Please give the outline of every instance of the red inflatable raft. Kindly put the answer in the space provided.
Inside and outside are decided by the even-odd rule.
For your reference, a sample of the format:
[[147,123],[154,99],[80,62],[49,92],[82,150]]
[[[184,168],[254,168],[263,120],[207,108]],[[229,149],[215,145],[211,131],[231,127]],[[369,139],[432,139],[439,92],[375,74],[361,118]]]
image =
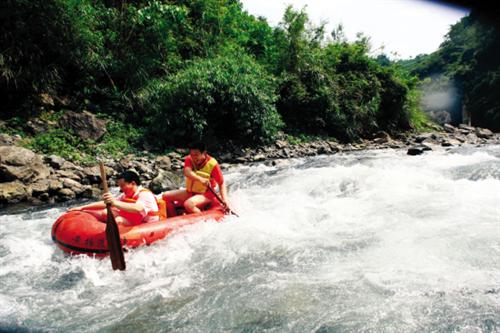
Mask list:
[[[106,238],[105,230],[106,224],[100,221],[95,217],[88,213],[80,211],[65,212],[55,222],[52,227],[52,239],[63,251],[73,254],[86,254],[92,256],[103,257],[109,254]],[[174,231],[186,225],[208,220],[221,220],[225,214],[223,209],[220,205],[216,205],[198,214],[181,215],[154,222],[146,223],[135,226],[119,226],[121,242],[124,247],[132,248],[144,245],[148,245],[156,241],[164,238]]]

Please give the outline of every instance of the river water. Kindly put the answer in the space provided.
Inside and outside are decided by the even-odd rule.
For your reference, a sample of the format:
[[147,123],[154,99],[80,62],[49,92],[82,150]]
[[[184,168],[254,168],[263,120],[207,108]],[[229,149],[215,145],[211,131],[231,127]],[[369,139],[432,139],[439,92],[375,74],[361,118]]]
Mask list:
[[0,331],[69,332],[464,332],[498,332],[500,328],[500,145],[426,153],[421,156],[408,156],[401,150],[368,151],[292,160],[289,164],[273,167],[262,165],[237,167],[226,172],[233,203],[241,217],[229,217],[221,223],[209,222],[188,226],[165,240],[126,253],[127,272],[112,272],[109,260],[65,256],[50,240],[51,223],[66,209],[62,206],[4,214],[0,218]]

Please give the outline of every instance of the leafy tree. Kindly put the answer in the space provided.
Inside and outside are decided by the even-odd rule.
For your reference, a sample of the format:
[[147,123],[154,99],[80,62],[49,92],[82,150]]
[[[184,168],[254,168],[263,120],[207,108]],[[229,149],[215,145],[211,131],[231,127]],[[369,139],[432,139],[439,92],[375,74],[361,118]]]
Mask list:
[[241,55],[229,57],[222,57],[194,61],[182,71],[163,80],[153,82],[143,91],[141,99],[145,109],[150,110],[148,126],[152,129],[151,133],[160,144],[166,145],[198,139],[217,138],[221,140],[231,140],[238,143],[261,143],[273,138],[282,123],[274,105],[276,98],[275,92],[276,88],[275,81],[264,69],[248,56]]
[[324,39],[323,27],[312,28],[308,22],[307,15],[303,10],[299,12],[288,6],[279,29],[282,48],[280,97],[277,104],[278,110],[284,119],[287,131],[334,136],[346,140],[350,140],[360,137],[369,136],[375,131],[383,129],[393,132],[399,129],[410,129],[409,107],[407,102],[409,93],[414,87],[411,79],[392,69],[390,63],[384,68],[375,60],[369,57],[370,41],[368,37],[358,33],[358,39],[353,43],[348,43],[342,32],[342,25],[335,28],[332,34],[334,40],[326,43]]
[[454,82],[459,93],[462,105],[471,115],[473,125],[490,128],[500,132],[500,109],[498,105],[498,97],[497,93],[500,86],[500,26],[497,21],[498,12],[494,10],[484,11],[473,10],[470,14],[452,26],[440,48],[435,52],[429,55],[421,55],[410,61],[402,62],[402,66],[406,68],[423,79],[428,77],[432,78],[437,75],[443,75]]
[[[87,109],[114,119],[116,125],[112,130],[121,138],[96,144],[114,151],[149,140],[154,145],[178,144],[194,138],[207,138],[215,142],[233,141],[243,144],[257,144],[271,141],[280,128],[297,135],[327,135],[349,140],[365,136],[382,129],[394,132],[416,126],[419,112],[415,102],[417,96],[413,79],[384,58],[373,59],[369,56],[371,40],[362,34],[352,43],[347,41],[340,24],[335,28],[328,41],[325,37],[325,22],[314,26],[309,20],[305,8],[296,11],[290,6],[285,10],[282,23],[273,29],[265,20],[248,14],[238,0],[6,0],[0,16],[0,91],[6,98],[0,117],[24,120],[40,111],[36,101],[38,93],[46,93],[55,97],[69,97],[73,102],[70,107],[76,110]],[[462,39],[462,34],[472,23],[466,22],[450,33],[448,50],[452,59],[466,60],[471,54],[461,55],[454,41],[458,39],[471,43],[479,32]],[[40,150],[49,151],[56,148],[50,141],[67,143],[66,147],[74,147],[69,137],[54,129],[50,134],[33,141]],[[484,89],[495,89],[495,73],[485,68],[479,85]],[[469,75],[468,67],[458,62],[450,71],[465,78]],[[487,57],[489,53],[472,52],[473,60]],[[440,66],[444,64],[435,56],[424,59]],[[134,135],[121,135],[130,128],[134,128]],[[494,102],[485,99],[487,106]]]
[[15,115],[32,113],[33,96],[41,92],[49,92],[53,94],[70,90],[75,77],[79,77],[78,73],[87,73],[93,70],[100,69],[102,57],[104,53],[102,40],[102,36],[93,30],[98,23],[95,19],[97,13],[90,1],[35,0],[31,1],[21,0],[7,0],[3,5],[0,23],[0,43],[2,47],[0,51],[0,90],[6,98],[1,116],[5,118]]

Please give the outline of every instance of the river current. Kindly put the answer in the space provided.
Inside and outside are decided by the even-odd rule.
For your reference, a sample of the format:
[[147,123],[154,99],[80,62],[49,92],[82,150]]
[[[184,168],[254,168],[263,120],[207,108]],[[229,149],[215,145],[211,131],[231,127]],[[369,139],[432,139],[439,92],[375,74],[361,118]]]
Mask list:
[[51,224],[67,207],[62,205],[0,214],[0,331],[41,332],[423,332],[500,332],[500,145],[428,152],[420,156],[409,156],[402,150],[367,151],[299,159],[275,166],[240,166],[225,171],[234,208],[241,217],[228,217],[221,223],[207,222],[185,227],[163,241],[126,252],[127,271],[111,271],[109,260],[99,260],[84,256],[70,257],[57,248],[50,238]]

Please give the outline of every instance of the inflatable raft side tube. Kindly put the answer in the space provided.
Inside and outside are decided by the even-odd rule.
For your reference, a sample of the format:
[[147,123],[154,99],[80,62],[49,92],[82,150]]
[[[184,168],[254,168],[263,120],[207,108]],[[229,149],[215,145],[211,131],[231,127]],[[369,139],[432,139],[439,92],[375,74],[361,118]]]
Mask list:
[[81,253],[90,253],[101,254],[105,254],[109,253],[109,250],[103,249],[93,249],[77,247],[72,245],[70,245],[60,241],[53,235],[52,238],[53,241],[60,246],[64,247],[72,251],[67,251],[69,252],[73,251]]

